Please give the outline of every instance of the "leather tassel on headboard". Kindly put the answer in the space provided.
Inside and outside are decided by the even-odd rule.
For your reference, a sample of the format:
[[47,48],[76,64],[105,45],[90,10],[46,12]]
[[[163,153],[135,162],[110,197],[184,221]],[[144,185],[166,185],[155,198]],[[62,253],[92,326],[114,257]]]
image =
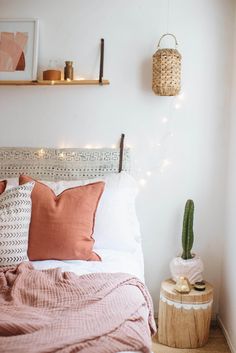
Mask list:
[[124,148],[124,144],[125,134],[122,133],[120,143],[120,151],[119,166],[119,170],[118,168],[119,174],[123,169],[123,162]]

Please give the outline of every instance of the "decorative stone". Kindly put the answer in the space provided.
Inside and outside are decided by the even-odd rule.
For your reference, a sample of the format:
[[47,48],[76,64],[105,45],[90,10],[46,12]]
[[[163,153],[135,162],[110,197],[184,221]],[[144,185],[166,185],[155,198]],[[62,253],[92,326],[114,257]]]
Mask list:
[[203,280],[203,276],[202,275],[204,268],[203,262],[199,256],[195,255],[192,259],[185,260],[180,257],[175,257],[170,263],[170,270],[171,272],[172,278],[176,283],[179,277],[186,277],[192,285],[196,282],[199,282]]
[[179,277],[177,280],[175,287],[174,287],[177,292],[185,294],[183,293],[189,293],[191,290],[191,286],[187,278],[185,277]]

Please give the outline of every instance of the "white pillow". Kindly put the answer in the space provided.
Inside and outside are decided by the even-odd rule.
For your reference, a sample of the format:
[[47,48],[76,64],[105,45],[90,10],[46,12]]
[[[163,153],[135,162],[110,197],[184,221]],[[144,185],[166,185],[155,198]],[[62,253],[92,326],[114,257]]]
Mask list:
[[20,186],[14,187],[4,192],[0,195],[0,267],[12,266],[28,260],[27,254],[29,227],[31,216],[31,193],[35,183],[31,182]]
[[10,189],[19,185],[19,178],[10,178],[6,179],[0,179],[0,181],[5,180],[7,180],[7,183],[6,190]]
[[113,174],[100,178],[72,181],[63,181],[55,182],[41,181],[51,188],[55,193],[57,195],[69,188],[88,184],[95,181],[105,181],[105,188],[99,203],[97,210],[93,237],[95,240],[94,249],[109,249],[132,252],[136,250],[137,246],[141,241],[140,228],[135,209],[135,200],[138,190],[137,184],[134,178],[126,172],[120,172],[122,173]]

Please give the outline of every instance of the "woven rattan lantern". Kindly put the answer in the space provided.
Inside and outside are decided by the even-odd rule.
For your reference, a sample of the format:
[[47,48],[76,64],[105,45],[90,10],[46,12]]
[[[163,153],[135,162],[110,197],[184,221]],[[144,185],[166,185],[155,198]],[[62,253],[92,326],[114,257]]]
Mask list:
[[[177,51],[178,43],[176,38],[173,34],[167,33],[160,38],[158,45],[158,49],[153,56],[153,69],[152,88],[155,94],[162,96],[175,96],[179,94],[181,87],[181,54]],[[160,49],[161,40],[166,36],[172,36],[175,41],[175,49],[166,48]]]

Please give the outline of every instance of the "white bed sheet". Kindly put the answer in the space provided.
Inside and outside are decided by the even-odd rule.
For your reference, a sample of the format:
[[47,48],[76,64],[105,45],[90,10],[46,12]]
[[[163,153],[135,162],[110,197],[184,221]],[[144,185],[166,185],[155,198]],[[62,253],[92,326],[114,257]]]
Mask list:
[[[61,268],[63,272],[68,271],[73,272],[78,275],[82,275],[90,273],[96,273],[100,272],[105,273],[116,273],[121,272],[128,273],[137,277],[144,282],[144,271],[143,254],[142,250],[141,245],[138,245],[136,251],[132,253],[128,252],[124,252],[105,249],[96,249],[96,252],[101,256],[102,260],[101,262],[91,261],[69,260],[59,261],[60,260],[55,260],[33,261],[34,267],[39,270],[53,268]],[[141,353],[139,352],[120,352],[118,353]]]
[[115,273],[119,272],[128,273],[137,277],[144,282],[144,272],[143,255],[141,245],[138,245],[135,252],[132,253],[128,252],[118,251],[106,249],[100,249],[95,251],[102,257],[102,261],[92,261],[70,260],[58,261],[60,260],[53,260],[33,261],[34,267],[39,270],[53,268],[61,268],[63,272],[68,271],[73,272],[78,275],[82,275],[90,273],[96,273],[100,272],[105,273]]

